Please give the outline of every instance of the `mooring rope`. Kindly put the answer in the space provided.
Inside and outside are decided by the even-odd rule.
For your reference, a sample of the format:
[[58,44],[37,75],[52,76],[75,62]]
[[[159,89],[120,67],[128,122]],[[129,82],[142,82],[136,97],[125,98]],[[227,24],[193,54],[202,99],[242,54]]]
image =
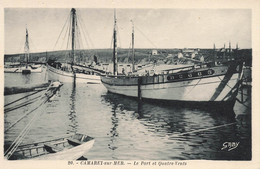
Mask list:
[[3,106],[5,107],[17,102],[28,97],[38,93],[44,90],[39,90],[35,92],[25,96],[16,100],[5,105]]
[[170,137],[176,137],[188,134],[200,132],[214,129],[228,126],[236,124],[238,122],[232,122],[234,123],[230,123],[217,126],[205,128],[206,129],[200,129],[187,132],[173,135]]
[[44,94],[40,97],[44,98],[42,97],[47,96],[46,99],[42,100],[44,101],[40,103],[39,106],[38,106],[32,110],[21,117],[13,123],[6,129],[5,129],[4,133],[5,133],[18,123],[20,121],[27,116],[36,110],[42,105],[48,101],[50,97],[54,96],[52,95],[48,96],[48,93],[46,92],[50,92],[49,89],[51,85],[47,88],[47,89],[45,93],[42,93]]
[[34,121],[42,112],[43,111],[39,111],[39,112],[35,114],[33,118],[31,119],[27,125],[22,131],[19,135],[7,150],[4,155],[8,160],[16,150],[22,141],[24,137],[29,131],[31,126]]
[[4,113],[8,113],[9,112],[23,107],[31,104],[35,102],[33,101],[27,101],[29,102],[25,102],[18,105],[4,110]]
[[185,96],[189,94],[199,83],[201,81],[201,77],[196,84],[191,88],[193,89],[189,89],[191,90],[185,94]]
[[[29,131],[32,124],[37,117],[41,115],[42,111],[40,111],[36,113],[26,126],[14,141],[9,147],[5,153],[4,154],[4,155],[8,160],[16,150],[22,141],[24,137]],[[34,111],[40,107],[50,99],[56,92],[61,85],[60,85],[53,90],[55,91],[51,91],[49,90],[52,85],[52,84],[47,88],[46,92],[42,95],[42,98],[46,97],[40,105],[39,105],[34,109],[21,118],[19,119],[14,123],[7,129],[6,128],[5,133],[16,124],[23,118]]]
[[35,108],[21,117],[13,123],[6,129],[5,129],[4,133],[5,133],[13,127],[24,118],[36,110],[43,104],[46,102],[42,102],[39,106]]
[[5,109],[4,112],[5,113],[12,111],[25,106],[31,104],[35,102],[35,100],[39,98],[40,97],[42,96],[38,96],[36,97],[35,97],[31,99],[19,104],[12,107],[8,108]]

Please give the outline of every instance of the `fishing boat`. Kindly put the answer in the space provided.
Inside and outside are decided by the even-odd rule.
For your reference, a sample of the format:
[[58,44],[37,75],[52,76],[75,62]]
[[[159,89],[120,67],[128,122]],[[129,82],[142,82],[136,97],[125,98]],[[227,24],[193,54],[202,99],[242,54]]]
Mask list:
[[33,143],[24,145],[20,145],[9,159],[12,160],[26,159],[47,160],[75,160],[83,156],[84,157],[88,151],[92,148],[95,140],[91,137],[84,134],[77,133],[75,134],[69,134],[63,137],[57,138],[50,140],[38,142]]
[[25,63],[21,63],[18,65],[5,65],[4,70],[5,73],[20,73],[24,74],[37,73],[41,73],[42,71],[42,66],[40,65],[35,65],[29,64],[30,53],[29,42],[29,36],[27,28],[26,29],[26,38],[24,50],[25,50],[25,55],[26,61]]
[[76,42],[75,37],[79,34],[78,31],[78,18],[76,15],[76,9],[72,8],[70,13],[71,27],[71,38],[72,46],[70,55],[72,58],[71,57],[71,62],[66,63],[62,63],[54,61],[49,60],[47,65],[48,71],[48,76],[50,80],[58,80],[62,82],[71,82],[76,81],[76,83],[86,83],[99,84],[101,83],[99,74],[100,72],[96,70],[90,68],[77,66],[78,64],[76,63],[75,54],[75,46]]
[[[231,60],[221,64],[209,63],[203,63],[164,70],[159,73],[152,72],[145,74],[118,75],[117,68],[117,42],[116,15],[114,16],[114,30],[113,37],[114,41],[113,48],[113,75],[105,74],[100,77],[103,84],[109,92],[141,99],[179,103],[201,105],[207,106],[212,105],[216,105],[217,108],[222,107],[226,108],[226,106],[233,108],[236,98],[241,80],[243,62],[238,59],[234,60]],[[132,32],[132,44],[134,44],[134,29]],[[134,57],[134,49],[133,51],[133,59]]]

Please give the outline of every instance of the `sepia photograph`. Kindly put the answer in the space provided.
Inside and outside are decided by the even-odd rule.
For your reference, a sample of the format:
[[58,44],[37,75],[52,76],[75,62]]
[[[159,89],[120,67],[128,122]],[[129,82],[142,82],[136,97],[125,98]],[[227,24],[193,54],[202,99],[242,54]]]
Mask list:
[[190,160],[200,160],[234,162],[238,161],[249,162],[253,160],[252,111],[253,53],[254,49],[253,40],[253,10],[249,8],[159,8],[152,6],[143,8],[135,7],[90,7],[82,6],[60,7],[7,7],[3,8],[3,80],[3,148],[2,155],[5,162],[33,161],[38,160],[46,161],[65,160],[67,165],[96,166],[152,166],[163,167],[186,166]]

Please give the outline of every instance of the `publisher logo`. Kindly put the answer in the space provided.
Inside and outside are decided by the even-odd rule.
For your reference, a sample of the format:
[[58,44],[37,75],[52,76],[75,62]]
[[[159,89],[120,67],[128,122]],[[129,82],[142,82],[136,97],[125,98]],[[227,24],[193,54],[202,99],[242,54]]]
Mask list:
[[240,142],[224,142],[223,144],[223,148],[222,146],[221,150],[224,150],[227,149],[225,150],[230,151],[238,147],[238,146]]

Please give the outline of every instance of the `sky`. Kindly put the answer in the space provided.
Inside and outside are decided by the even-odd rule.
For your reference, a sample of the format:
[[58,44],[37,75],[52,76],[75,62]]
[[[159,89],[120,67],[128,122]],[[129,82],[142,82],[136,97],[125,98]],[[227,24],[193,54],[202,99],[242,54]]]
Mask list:
[[[225,43],[227,48],[229,41],[234,49],[237,42],[240,48],[251,48],[252,43],[251,40],[251,9],[158,9],[154,9],[116,9],[119,36],[118,40],[120,48],[129,48],[131,42],[132,20],[134,21],[135,29],[135,48],[213,48],[214,42],[217,48],[222,48]],[[55,45],[61,31],[69,15],[71,9],[59,8],[5,8],[4,12],[5,44],[5,54],[23,53],[24,49],[25,37],[25,29],[28,27],[30,47],[31,52],[41,52],[66,49],[66,45],[58,45],[63,43],[62,39]],[[114,19],[114,9],[106,8],[107,9],[97,8],[78,8],[77,12],[83,21],[89,36],[87,39],[93,43],[83,46],[84,49],[101,48],[111,48],[111,43],[113,31]],[[61,36],[61,39],[66,36]]]

